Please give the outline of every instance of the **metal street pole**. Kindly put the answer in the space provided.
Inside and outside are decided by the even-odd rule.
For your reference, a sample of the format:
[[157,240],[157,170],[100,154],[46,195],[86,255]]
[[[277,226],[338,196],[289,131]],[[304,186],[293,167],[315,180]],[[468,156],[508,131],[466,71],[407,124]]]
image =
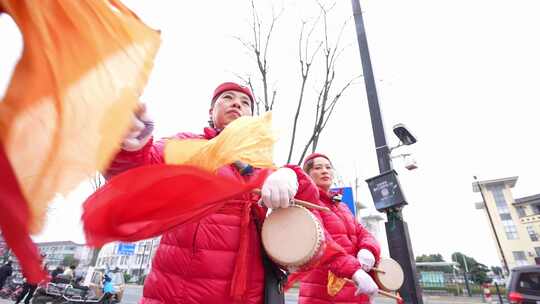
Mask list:
[[[362,14],[359,0],[351,0],[356,27],[357,36],[361,59],[364,79],[371,119],[379,169],[381,173],[392,170],[392,165],[390,155],[390,150],[387,144],[379,104],[373,72],[372,68]],[[386,210],[388,219],[385,225],[390,254],[390,256],[400,264],[404,272],[404,282],[399,291],[402,297],[406,303],[423,304],[421,290],[418,281],[415,262],[409,235],[407,223],[403,219],[400,208]]]
[[464,265],[465,270],[464,274],[464,278],[467,291],[469,297],[473,297],[472,296],[469,284],[468,274],[469,270],[468,269],[468,265],[465,257],[462,253],[462,258]]

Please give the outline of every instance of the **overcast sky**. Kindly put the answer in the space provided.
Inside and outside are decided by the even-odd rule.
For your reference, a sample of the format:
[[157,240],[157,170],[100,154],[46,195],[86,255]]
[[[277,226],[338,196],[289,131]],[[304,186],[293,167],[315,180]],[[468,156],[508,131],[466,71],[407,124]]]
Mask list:
[[[488,265],[500,265],[485,214],[473,207],[482,197],[472,191],[472,175],[487,179],[520,176],[512,194],[519,197],[540,193],[538,181],[540,144],[538,138],[538,116],[540,56],[538,2],[522,0],[507,1],[471,0],[436,1],[422,0],[399,1],[365,0],[362,4],[379,97],[389,144],[397,144],[390,127],[403,122],[418,137],[418,143],[400,152],[412,152],[420,167],[413,171],[405,170],[401,158],[393,161],[409,204],[403,211],[409,227],[415,255],[441,253],[448,261],[452,252],[460,251]],[[156,1],[130,0],[125,2],[149,25],[162,31],[162,43],[149,84],[143,96],[156,123],[156,136],[165,136],[181,131],[200,131],[207,122],[209,100],[216,85],[223,81],[236,80],[234,74],[254,73],[254,64],[234,36],[250,37],[248,1],[191,1],[188,6],[179,1]],[[378,170],[364,85],[361,79],[340,101],[321,141],[319,151],[329,154],[346,184],[360,178],[359,199],[371,209],[360,212],[375,213],[371,197],[364,180],[378,174]],[[281,131],[275,158],[277,163],[285,162],[298,90],[297,38],[301,20],[317,16],[317,7],[312,0],[260,2],[265,19],[271,16],[270,3],[278,9],[287,3],[275,30],[270,52],[271,80],[279,90],[274,110],[275,124]],[[87,182],[67,197],[58,199],[49,217],[46,229],[36,240],[47,241],[69,239],[83,243],[80,221],[80,204],[91,191]],[[343,45],[349,45],[338,65],[338,79],[342,82],[362,73],[352,16],[350,1],[339,1],[330,16],[332,35],[343,21],[350,20],[343,35]],[[4,90],[22,46],[17,29],[5,15],[0,20],[1,53],[0,60],[0,93]],[[312,108],[305,108],[300,134],[302,147],[313,120]],[[316,83],[309,83],[307,100],[313,104]]]

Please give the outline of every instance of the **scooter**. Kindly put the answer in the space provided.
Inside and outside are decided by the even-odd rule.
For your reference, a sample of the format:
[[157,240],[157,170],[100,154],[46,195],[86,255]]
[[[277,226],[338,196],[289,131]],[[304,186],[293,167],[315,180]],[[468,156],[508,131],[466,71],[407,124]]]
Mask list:
[[33,304],[47,304],[52,303],[54,304],[59,303],[63,303],[64,301],[62,296],[66,289],[72,285],[66,284],[49,282],[40,284],[34,293],[31,302]]
[[83,303],[102,304],[106,304],[119,303],[114,301],[114,295],[109,293],[103,293],[100,297],[96,297],[95,294],[91,294],[90,290],[80,290],[77,288],[72,288],[63,295],[64,302],[61,304],[79,304]]
[[15,299],[19,296],[22,291],[23,283],[22,281],[14,277],[11,277],[6,280],[6,282],[5,286],[1,289],[0,290],[0,297],[6,299]]

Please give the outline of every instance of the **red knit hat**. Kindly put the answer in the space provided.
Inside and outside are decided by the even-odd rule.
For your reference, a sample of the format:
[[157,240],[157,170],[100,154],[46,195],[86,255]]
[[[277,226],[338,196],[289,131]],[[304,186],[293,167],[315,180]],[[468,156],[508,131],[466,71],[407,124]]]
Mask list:
[[307,157],[304,161],[303,166],[305,166],[307,162],[318,157],[322,157],[326,159],[330,162],[331,162],[329,158],[325,155],[320,153],[313,153]]
[[240,92],[245,94],[250,98],[251,102],[251,109],[253,112],[254,106],[254,98],[250,89],[245,86],[242,86],[236,83],[232,82],[227,82],[220,84],[215,90],[213,94],[212,101],[212,105],[223,92],[230,91],[235,91]]

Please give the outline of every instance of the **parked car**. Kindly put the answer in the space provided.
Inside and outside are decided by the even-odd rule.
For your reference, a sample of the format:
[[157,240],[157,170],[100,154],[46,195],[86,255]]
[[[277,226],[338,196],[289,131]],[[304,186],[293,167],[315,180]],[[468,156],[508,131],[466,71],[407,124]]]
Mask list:
[[521,266],[513,268],[511,272],[507,287],[509,302],[513,304],[540,304],[540,265],[530,265],[528,266]]

